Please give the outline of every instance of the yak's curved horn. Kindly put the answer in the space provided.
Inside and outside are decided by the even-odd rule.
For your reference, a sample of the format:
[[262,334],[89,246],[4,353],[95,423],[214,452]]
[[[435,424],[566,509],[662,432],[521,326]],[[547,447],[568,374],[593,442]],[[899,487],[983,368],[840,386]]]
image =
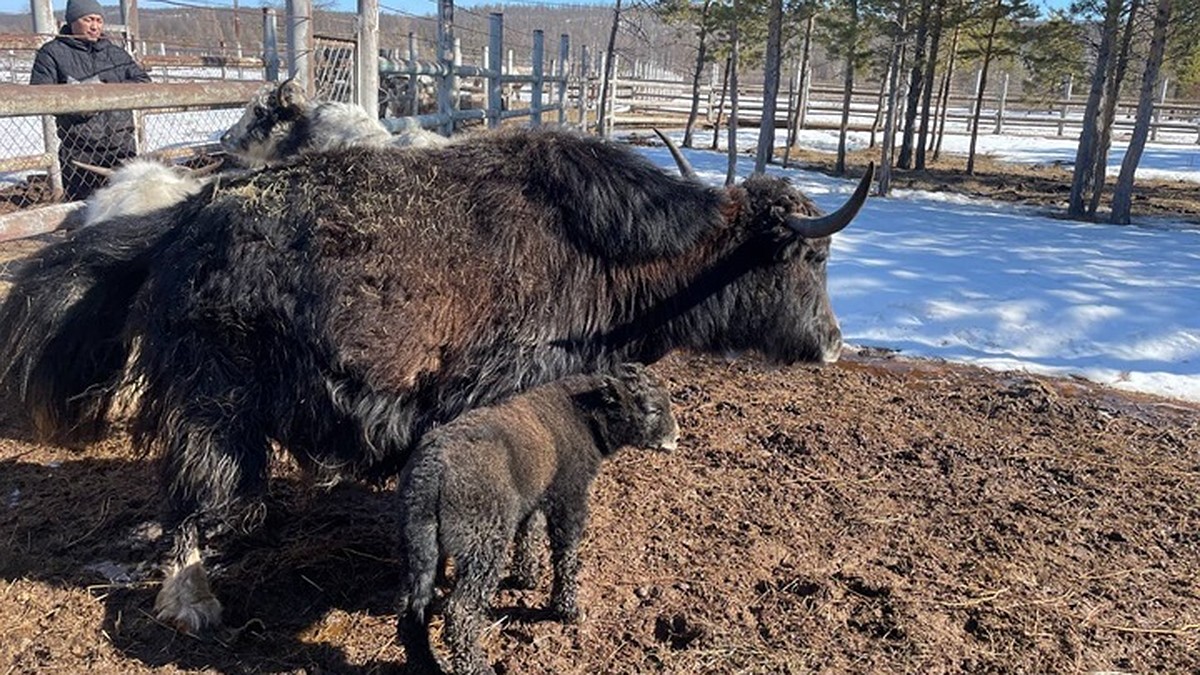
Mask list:
[[110,168],[102,167],[82,162],[75,160],[71,160],[71,163],[80,168],[90,171],[106,178],[111,177],[115,171],[114,169]]
[[217,160],[201,167],[189,170],[188,173],[191,177],[198,178],[206,177],[215,173],[224,165],[224,158],[218,158]]
[[805,238],[817,238],[829,236],[845,228],[857,214],[866,199],[873,180],[875,163],[871,162],[854,193],[848,201],[834,213],[815,218],[808,218],[793,214],[786,217],[786,224],[793,230]]
[[658,129],[654,128],[653,130],[664,142],[675,161],[683,177],[691,179],[697,179],[697,174],[693,168],[677,146],[673,142],[670,138]]

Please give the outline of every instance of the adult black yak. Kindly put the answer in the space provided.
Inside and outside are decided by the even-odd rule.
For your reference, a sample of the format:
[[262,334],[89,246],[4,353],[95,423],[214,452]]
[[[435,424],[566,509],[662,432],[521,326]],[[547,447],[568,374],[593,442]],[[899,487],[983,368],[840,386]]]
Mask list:
[[667,174],[630,149],[595,138],[551,131],[506,131],[443,147],[412,149],[355,149],[302,156],[291,163],[215,183],[171,208],[81,231],[35,255],[18,275],[0,314],[0,376],[20,399],[42,435],[65,442],[102,433],[114,391],[124,379],[140,389],[132,401],[134,440],[140,447],[161,453],[176,545],[175,560],[157,602],[160,617],[192,632],[220,623],[220,606],[209,593],[198,548],[210,523],[249,528],[261,519],[270,444],[277,441],[309,469],[326,477],[394,474],[422,432],[463,412],[560,377],[630,361],[653,362],[677,347],[722,353],[754,349],[781,363],[836,360],[842,340],[824,288],[829,237],[847,224],[866,198],[870,171],[847,206],[826,217],[782,179],[757,176],[725,190]]

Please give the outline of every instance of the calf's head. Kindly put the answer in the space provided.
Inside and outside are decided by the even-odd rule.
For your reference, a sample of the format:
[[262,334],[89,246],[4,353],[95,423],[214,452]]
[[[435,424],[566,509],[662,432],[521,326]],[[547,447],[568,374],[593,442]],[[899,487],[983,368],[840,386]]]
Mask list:
[[596,419],[606,431],[609,453],[622,446],[631,446],[649,449],[674,450],[677,444],[679,433],[677,422],[671,410],[669,393],[658,378],[639,363],[620,364],[612,373],[601,377],[598,395]]
[[220,143],[226,151],[239,156],[256,165],[266,164],[277,158],[279,154],[277,147],[291,133],[293,125],[303,118],[309,104],[301,85],[290,79],[276,85],[267,83],[247,105],[238,121],[221,136]]

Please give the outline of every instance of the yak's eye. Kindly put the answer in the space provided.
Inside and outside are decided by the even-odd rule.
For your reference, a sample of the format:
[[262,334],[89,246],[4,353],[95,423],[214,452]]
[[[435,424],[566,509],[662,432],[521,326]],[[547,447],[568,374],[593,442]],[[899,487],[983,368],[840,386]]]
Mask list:
[[262,105],[256,105],[253,112],[257,118],[263,118],[267,116],[267,108]]

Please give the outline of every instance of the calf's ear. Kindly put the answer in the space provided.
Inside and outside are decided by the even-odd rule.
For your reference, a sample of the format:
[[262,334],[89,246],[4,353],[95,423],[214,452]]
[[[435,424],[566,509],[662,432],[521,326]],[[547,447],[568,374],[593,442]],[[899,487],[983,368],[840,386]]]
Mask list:
[[603,375],[600,380],[599,392],[601,400],[604,405],[613,405],[620,402],[620,396],[619,389],[620,383],[618,379],[610,375]]

